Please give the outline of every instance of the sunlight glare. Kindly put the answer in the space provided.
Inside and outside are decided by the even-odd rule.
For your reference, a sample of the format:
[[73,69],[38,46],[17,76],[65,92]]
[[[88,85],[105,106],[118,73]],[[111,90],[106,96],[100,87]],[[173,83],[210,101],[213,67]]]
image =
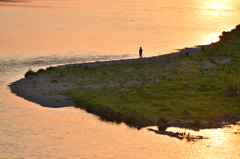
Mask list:
[[221,10],[229,10],[233,9],[233,6],[230,4],[233,4],[229,2],[232,0],[226,0],[228,1],[224,0],[215,0],[211,1],[201,1],[205,3],[204,4],[203,7],[204,5],[206,9],[209,9],[214,11]]

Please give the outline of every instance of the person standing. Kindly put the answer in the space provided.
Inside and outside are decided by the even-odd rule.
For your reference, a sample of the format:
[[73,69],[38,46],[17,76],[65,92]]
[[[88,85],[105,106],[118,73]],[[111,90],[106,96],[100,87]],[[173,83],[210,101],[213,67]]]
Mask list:
[[142,51],[143,53],[142,47],[140,47],[139,52],[139,58],[142,58]]

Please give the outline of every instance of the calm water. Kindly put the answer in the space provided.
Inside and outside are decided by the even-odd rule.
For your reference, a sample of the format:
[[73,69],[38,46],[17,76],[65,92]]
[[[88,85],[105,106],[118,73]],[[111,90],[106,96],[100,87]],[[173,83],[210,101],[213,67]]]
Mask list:
[[232,30],[240,21],[240,0],[170,0],[166,1],[160,0],[124,0],[118,1],[108,0],[55,0],[49,1],[35,0],[26,2],[0,2],[0,113],[0,158],[112,158],[209,158],[213,159],[226,158],[237,159],[240,155],[240,126],[231,127],[222,129],[203,130],[199,132],[169,128],[168,131],[182,131],[204,136],[210,138],[194,142],[189,142],[164,135],[156,134],[146,128],[139,131],[128,127],[124,124],[118,125],[100,121],[94,116],[78,109],[71,107],[54,109],[46,108],[18,97],[11,93],[7,85],[23,77],[24,73],[30,68],[34,70],[51,65],[93,61],[132,58],[137,58],[139,46],[143,47],[143,56],[147,57],[172,52],[176,49],[215,42],[222,31]]

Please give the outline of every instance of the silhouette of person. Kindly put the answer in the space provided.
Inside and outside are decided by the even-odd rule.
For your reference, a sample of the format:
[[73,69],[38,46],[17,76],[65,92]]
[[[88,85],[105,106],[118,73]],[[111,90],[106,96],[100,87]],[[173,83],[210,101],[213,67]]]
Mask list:
[[142,47],[140,47],[139,52],[139,57],[142,58],[142,51],[143,53]]

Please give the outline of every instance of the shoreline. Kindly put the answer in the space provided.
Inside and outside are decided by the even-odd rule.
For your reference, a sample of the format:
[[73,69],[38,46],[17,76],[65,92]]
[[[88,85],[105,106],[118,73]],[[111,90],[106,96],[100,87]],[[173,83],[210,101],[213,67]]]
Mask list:
[[[62,107],[75,106],[76,104],[72,101],[67,99],[68,97],[64,95],[55,95],[53,94],[48,96],[44,95],[44,92],[38,91],[33,87],[29,87],[31,83],[30,79],[24,78],[23,78],[9,84],[10,89],[12,93],[27,100],[38,104],[44,107],[58,108]],[[191,57],[193,52],[195,54],[200,51],[201,51],[201,47],[203,47],[207,49],[212,47],[212,43],[208,45],[200,45],[193,48],[188,47],[182,49],[178,49],[179,51],[152,57],[131,59],[109,60],[111,61],[100,61],[81,63],[71,64],[67,64],[54,66],[54,67],[63,69],[64,68],[68,66],[76,66],[82,64],[82,65],[93,66],[105,65],[118,64],[128,63],[139,62],[147,62],[153,60],[164,60],[182,55],[183,55],[187,52],[189,52]],[[44,90],[49,91],[52,89],[64,90],[63,86],[56,86],[52,88],[48,87],[45,85]],[[38,79],[44,83],[43,79]],[[60,99],[61,103],[59,101]]]
[[[27,100],[38,104],[44,107],[58,108],[63,107],[74,106],[78,108],[83,108],[80,106],[76,106],[78,105],[72,101],[74,100],[69,100],[67,96],[63,95],[55,94],[54,91],[63,91],[63,90],[76,87],[73,84],[64,82],[52,84],[46,81],[46,77],[42,76],[39,78],[33,78],[29,79],[27,78],[23,78],[10,84],[9,86],[12,93]],[[162,55],[151,57],[138,59],[129,59],[106,61],[99,61],[93,62],[72,64],[60,65],[56,66],[56,68],[64,69],[69,66],[76,66],[82,64],[82,65],[93,66],[105,65],[118,64],[130,63],[143,62],[151,62],[152,60],[163,61],[176,57],[184,56],[185,52],[189,52],[190,56],[195,56],[200,52],[207,49],[211,48],[214,44],[205,45],[197,46],[193,48],[189,48],[179,49],[179,51]],[[228,125],[233,124],[236,122],[240,121],[238,114],[237,116],[222,118],[215,118],[210,119],[202,120],[202,126],[189,126],[188,122],[189,123],[195,121],[191,119],[178,119],[172,118],[168,120],[170,127],[177,127],[197,130],[201,129],[212,128],[219,128]],[[151,124],[144,124],[139,127],[152,126],[158,126]],[[140,125],[136,125],[127,123],[126,124],[130,126],[138,127]],[[37,86],[39,82],[43,86],[39,89]],[[69,86],[66,88],[65,85]]]
[[64,68],[68,66],[73,66],[81,64],[91,66],[106,65],[115,64],[119,64],[135,62],[146,62],[150,60],[165,60],[171,58],[173,58],[179,56],[185,56],[183,55],[187,52],[189,52],[190,56],[194,56],[195,55],[203,49],[209,49],[214,45],[212,44],[209,44],[205,45],[199,45],[192,47],[187,47],[180,49],[175,49],[179,51],[173,52],[172,52],[156,56],[148,57],[139,58],[127,59],[112,60],[106,61],[102,61],[88,62],[84,63],[68,64],[55,66],[59,68]]

